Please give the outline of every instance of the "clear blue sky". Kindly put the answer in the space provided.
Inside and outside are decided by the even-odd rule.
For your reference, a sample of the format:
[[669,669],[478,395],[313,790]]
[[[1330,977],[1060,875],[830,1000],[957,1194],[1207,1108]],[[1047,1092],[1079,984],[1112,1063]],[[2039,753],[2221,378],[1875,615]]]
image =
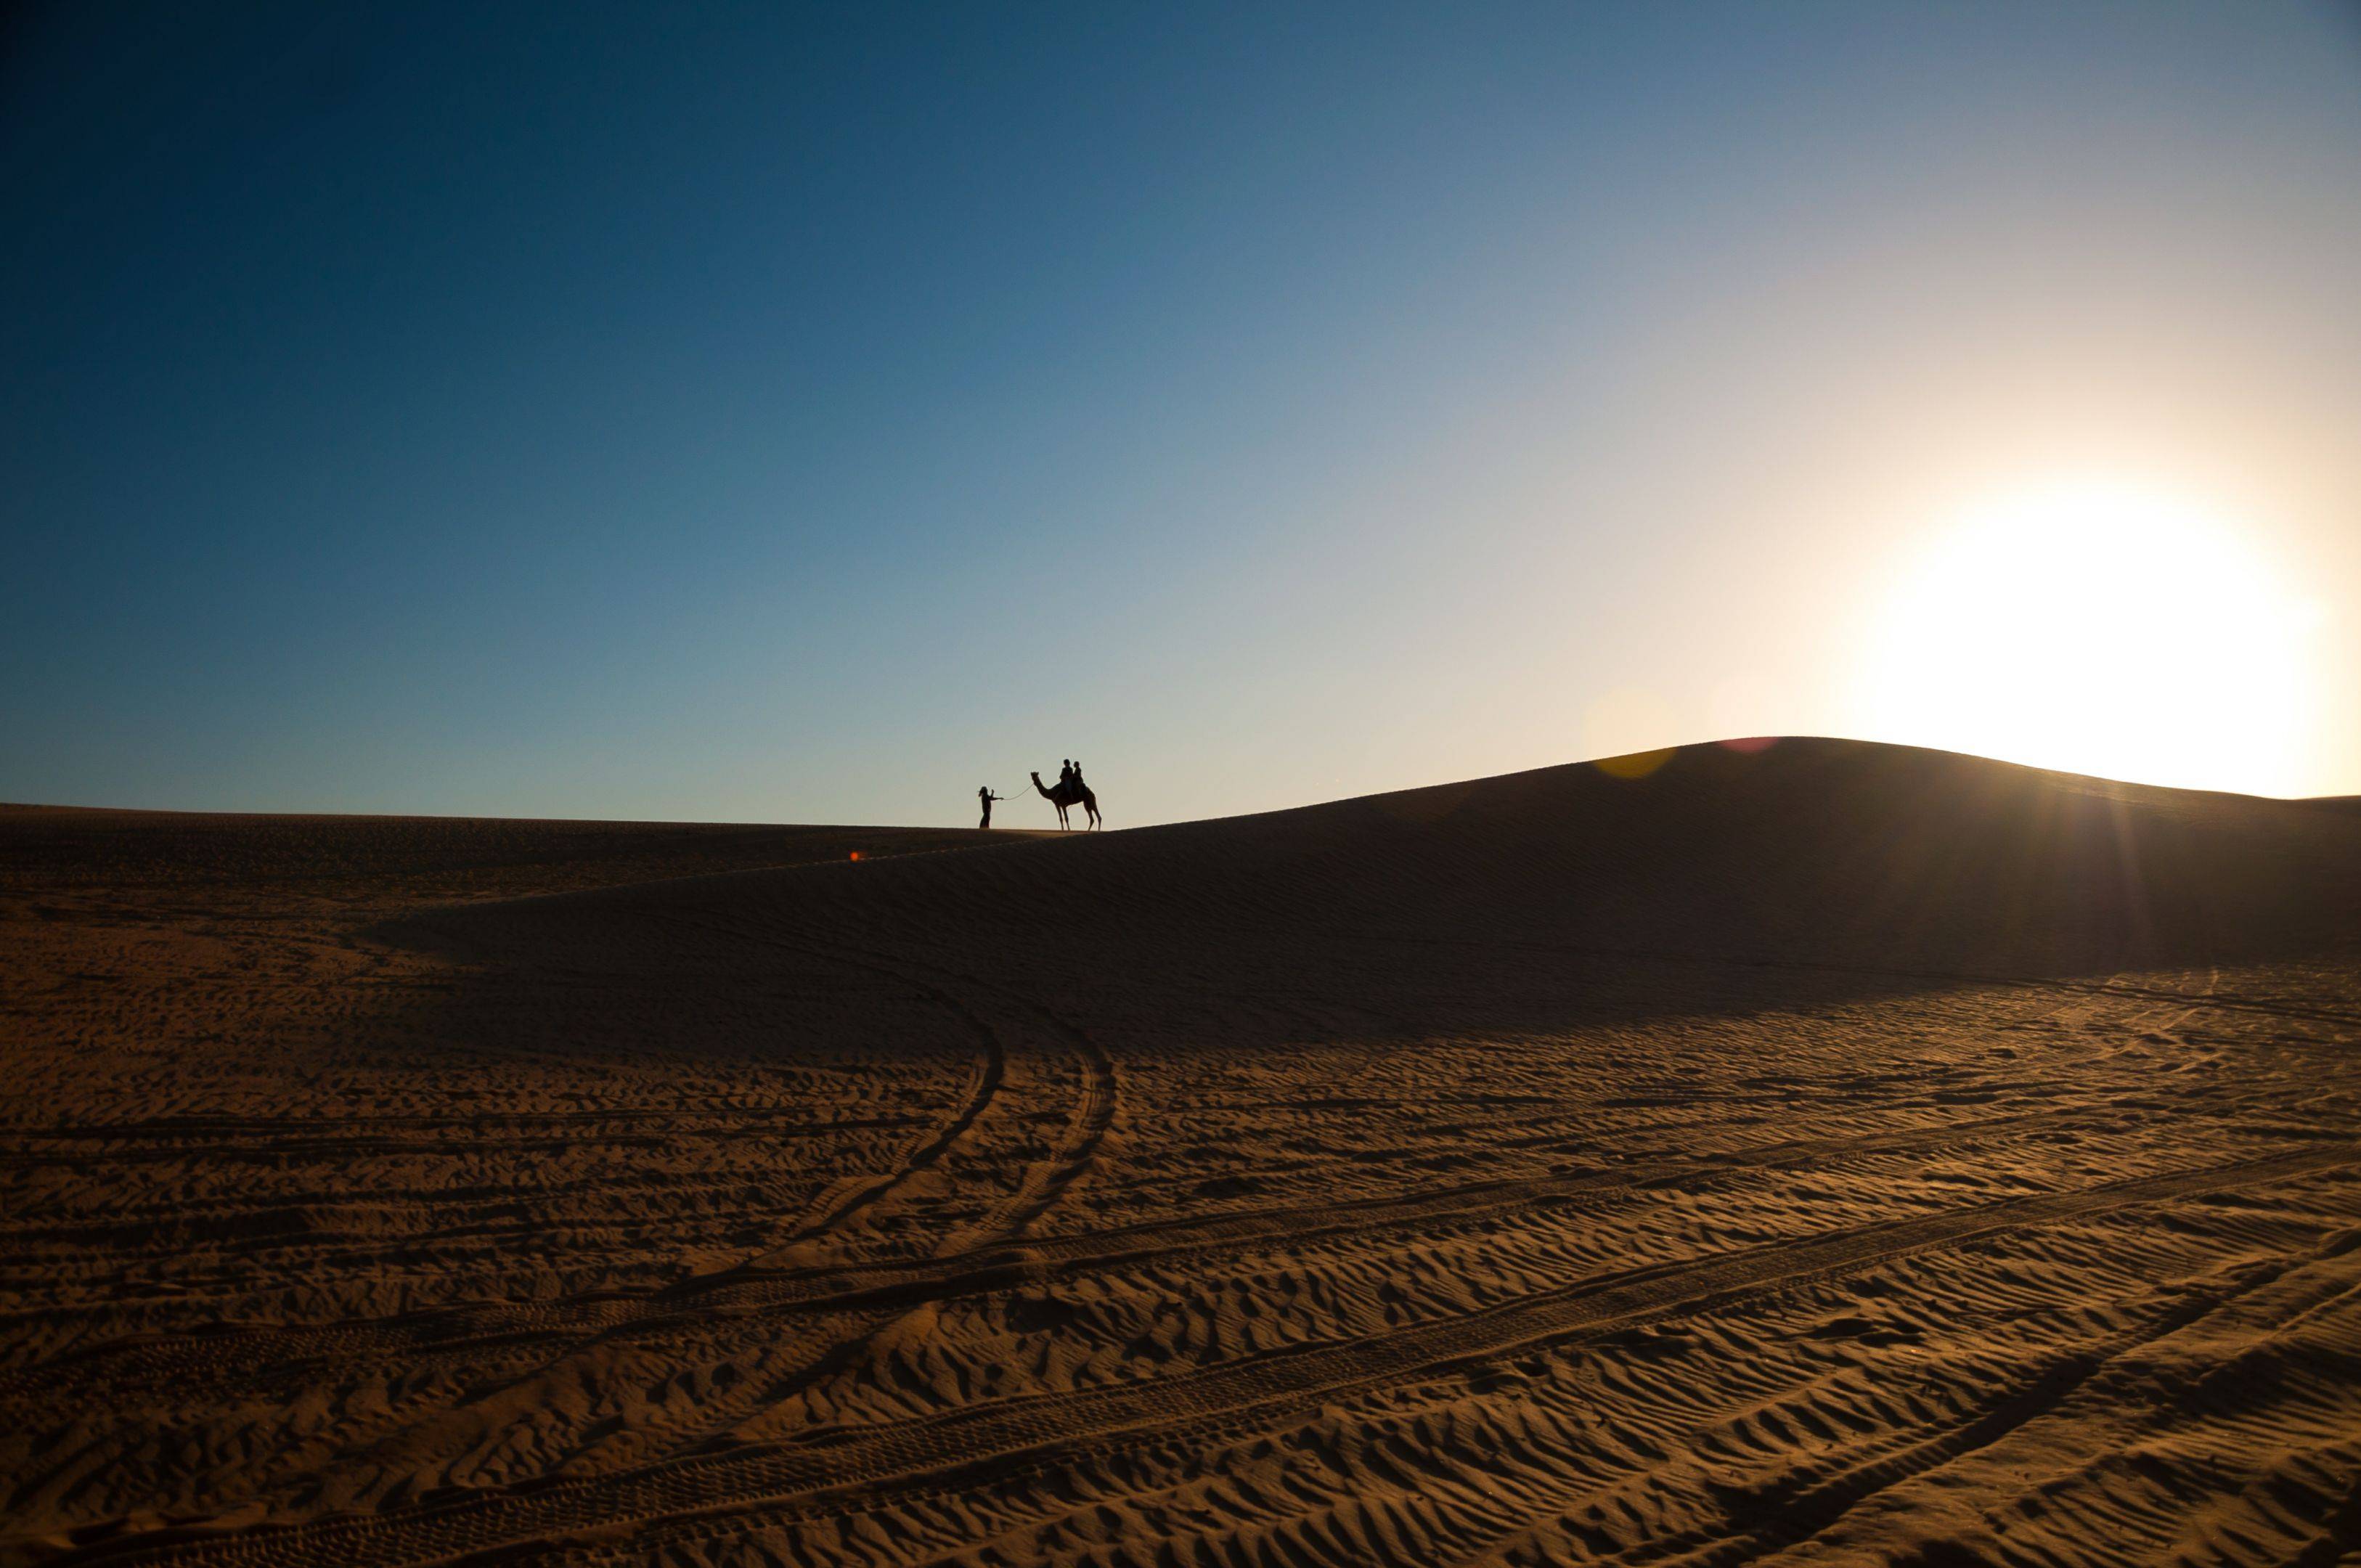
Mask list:
[[1943,740],[1858,694],[1885,587],[1961,508],[2092,474],[2178,499],[2237,536],[2286,593],[2308,681],[2271,769],[2207,771],[2202,712],[2164,781],[2361,791],[2351,671],[2361,655],[2361,16],[2329,5],[1877,5],[1074,6],[56,6],[0,33],[1,799],[181,807],[875,822],[965,821],[976,789],[1082,757],[1115,826],[1296,803],[1727,733],[1811,729]]

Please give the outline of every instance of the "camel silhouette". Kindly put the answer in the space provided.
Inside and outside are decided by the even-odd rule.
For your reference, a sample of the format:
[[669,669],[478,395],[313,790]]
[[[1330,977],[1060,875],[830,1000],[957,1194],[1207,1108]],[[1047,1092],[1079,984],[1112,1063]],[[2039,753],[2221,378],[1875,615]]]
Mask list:
[[1043,784],[1039,773],[1034,771],[1030,775],[1038,792],[1057,808],[1061,829],[1069,828],[1068,812],[1073,805],[1079,804],[1086,810],[1089,828],[1095,829],[1102,824],[1093,792],[1085,784],[1078,783],[1070,785],[1062,784],[1054,790]]

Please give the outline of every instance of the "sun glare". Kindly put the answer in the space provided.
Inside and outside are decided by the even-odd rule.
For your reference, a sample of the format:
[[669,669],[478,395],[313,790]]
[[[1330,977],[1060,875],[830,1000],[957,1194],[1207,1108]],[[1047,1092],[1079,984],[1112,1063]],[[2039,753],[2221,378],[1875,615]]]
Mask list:
[[2272,794],[2297,790],[2313,708],[2306,639],[2312,614],[2251,543],[2220,522],[2170,499],[2101,485],[2048,490],[1971,510],[1907,565],[1879,605],[1866,656],[1864,702],[1872,736],[2136,782]]

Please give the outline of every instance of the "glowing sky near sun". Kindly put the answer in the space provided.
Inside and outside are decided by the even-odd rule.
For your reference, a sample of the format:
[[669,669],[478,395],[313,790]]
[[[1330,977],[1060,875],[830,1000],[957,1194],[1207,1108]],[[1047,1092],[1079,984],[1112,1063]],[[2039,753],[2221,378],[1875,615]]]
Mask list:
[[2284,793],[2301,789],[2311,757],[2307,738],[2326,718],[2318,686],[2323,606],[2264,554],[2261,531],[2207,515],[2180,498],[2088,481],[1985,499],[1929,532],[1919,556],[1872,600],[1875,622],[1861,674],[1862,729],[1883,736],[2109,777]]
[[2041,5],[986,8],[356,7],[42,13],[0,58],[0,295],[38,307],[0,313],[1,798],[163,806],[926,823],[970,821],[979,784],[1010,794],[1009,825],[1049,825],[1024,776],[1081,757],[1115,827],[1293,804],[1724,736],[1806,731],[1906,740],[2156,782],[2288,794],[2361,790],[2361,20],[2331,5]]

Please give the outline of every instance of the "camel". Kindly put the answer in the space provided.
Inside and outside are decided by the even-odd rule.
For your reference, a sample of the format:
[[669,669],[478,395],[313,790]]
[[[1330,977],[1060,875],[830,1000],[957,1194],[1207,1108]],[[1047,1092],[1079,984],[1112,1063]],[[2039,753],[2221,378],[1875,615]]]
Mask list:
[[1043,784],[1039,773],[1036,772],[1030,775],[1038,792],[1056,807],[1061,830],[1069,828],[1068,813],[1072,805],[1079,804],[1086,810],[1089,828],[1094,829],[1102,826],[1094,795],[1086,784],[1077,783],[1071,785],[1062,784],[1054,791]]

